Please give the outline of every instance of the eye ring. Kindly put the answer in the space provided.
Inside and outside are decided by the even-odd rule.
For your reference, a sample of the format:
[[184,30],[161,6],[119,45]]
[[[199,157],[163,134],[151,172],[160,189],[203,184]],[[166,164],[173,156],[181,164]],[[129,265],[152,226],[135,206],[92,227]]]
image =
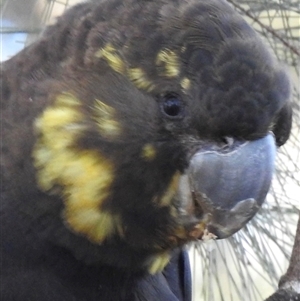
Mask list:
[[184,104],[182,100],[181,96],[176,93],[172,92],[168,92],[161,97],[161,109],[165,116],[172,119],[179,119],[183,117],[184,109]]

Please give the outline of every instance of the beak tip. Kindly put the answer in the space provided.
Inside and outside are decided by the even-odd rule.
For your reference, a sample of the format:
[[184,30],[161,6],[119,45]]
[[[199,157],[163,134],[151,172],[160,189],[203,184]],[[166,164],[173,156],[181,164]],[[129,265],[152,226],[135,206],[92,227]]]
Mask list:
[[211,222],[207,225],[208,231],[216,235],[218,239],[226,238],[232,235],[238,231],[256,214],[260,207],[256,200],[252,198],[238,202],[232,209],[228,211],[215,209]]

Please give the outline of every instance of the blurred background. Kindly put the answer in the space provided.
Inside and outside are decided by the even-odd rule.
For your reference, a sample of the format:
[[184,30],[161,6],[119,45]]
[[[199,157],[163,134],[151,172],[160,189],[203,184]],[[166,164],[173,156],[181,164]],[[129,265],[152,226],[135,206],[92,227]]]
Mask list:
[[[299,94],[300,86],[300,5],[299,0],[228,0],[235,8],[261,35],[281,62],[289,69],[294,86],[292,99],[294,112],[293,130],[289,142],[278,151],[276,172],[271,190],[261,211],[243,230],[226,240],[220,241],[200,242],[188,247],[192,265],[193,287],[193,301],[262,301],[276,290],[279,278],[286,270],[293,243],[300,205],[300,98]],[[0,0],[1,16],[0,31],[1,37],[0,60],[4,61],[38,38],[46,25],[50,24],[69,7],[83,1],[81,0]]]

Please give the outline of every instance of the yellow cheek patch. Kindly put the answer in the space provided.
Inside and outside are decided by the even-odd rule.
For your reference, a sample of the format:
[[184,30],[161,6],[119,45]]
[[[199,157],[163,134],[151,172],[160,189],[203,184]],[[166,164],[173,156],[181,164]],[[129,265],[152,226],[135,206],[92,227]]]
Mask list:
[[180,71],[180,68],[179,59],[176,53],[173,51],[169,49],[162,49],[158,54],[156,58],[156,65],[164,68],[164,70],[162,74],[163,75],[167,77],[173,78],[179,75]]
[[171,203],[174,197],[178,190],[180,176],[181,176],[179,172],[176,172],[172,178],[168,186],[168,187],[161,198],[158,201],[159,205],[162,206],[170,206]]
[[95,57],[104,59],[113,70],[121,74],[124,74],[126,69],[126,67],[125,63],[122,59],[117,53],[117,50],[109,43],[103,48],[102,48],[95,53]]
[[155,274],[162,271],[169,262],[171,257],[169,253],[162,253],[158,255],[155,255],[148,266],[148,270],[150,274]]
[[148,92],[151,92],[154,88],[155,87],[153,83],[149,80],[144,72],[141,68],[129,68],[127,71],[128,76],[130,80],[136,87],[140,89],[145,90]]
[[80,123],[85,119],[79,108],[80,101],[70,94],[65,93],[58,96],[53,106],[47,108],[36,121],[36,129],[39,136],[33,151],[34,164],[37,170],[37,180],[41,190],[48,191],[58,186],[61,188],[65,206],[64,215],[67,225],[74,231],[87,237],[92,241],[96,243],[100,243],[106,238],[116,232],[121,232],[121,221],[117,216],[101,210],[101,206],[104,201],[109,195],[110,188],[114,178],[114,169],[112,163],[95,150],[82,150],[76,148],[76,141],[81,127]]
[[103,137],[108,138],[116,138],[120,135],[121,135],[122,130],[121,126],[117,120],[116,119],[116,113],[114,108],[110,106],[99,100],[96,100],[94,107],[95,115],[95,120],[97,124],[100,133]]
[[156,155],[156,150],[154,146],[150,144],[147,144],[143,147],[142,151],[142,155],[141,153],[142,158],[147,159],[145,160],[150,161],[154,159],[155,159]]
[[186,91],[190,88],[191,84],[190,80],[186,77],[182,79],[180,83],[183,90]]

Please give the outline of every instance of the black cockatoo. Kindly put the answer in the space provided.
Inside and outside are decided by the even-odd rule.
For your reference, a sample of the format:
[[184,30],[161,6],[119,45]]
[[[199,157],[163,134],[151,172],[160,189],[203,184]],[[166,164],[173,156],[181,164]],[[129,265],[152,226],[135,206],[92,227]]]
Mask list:
[[288,139],[291,126],[290,89],[289,78],[251,27],[223,0],[94,0],[74,6],[44,32],[40,39],[1,65],[1,301],[190,301],[190,280],[187,255],[180,250],[187,243],[195,239],[225,238],[239,230],[257,211],[265,198],[270,184],[276,149]]

